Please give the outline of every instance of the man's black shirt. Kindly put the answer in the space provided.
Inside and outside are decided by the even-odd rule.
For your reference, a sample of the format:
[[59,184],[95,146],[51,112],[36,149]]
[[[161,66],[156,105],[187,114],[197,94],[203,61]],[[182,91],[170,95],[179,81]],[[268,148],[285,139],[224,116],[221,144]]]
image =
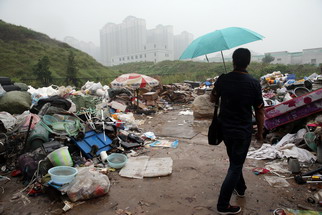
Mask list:
[[252,107],[259,108],[263,103],[261,88],[259,81],[255,79],[245,71],[241,72],[234,71],[227,74],[221,75],[216,82],[215,87],[218,95],[221,99],[220,112],[218,118],[221,123],[223,132],[224,135],[239,138],[246,138],[251,136],[252,132]]

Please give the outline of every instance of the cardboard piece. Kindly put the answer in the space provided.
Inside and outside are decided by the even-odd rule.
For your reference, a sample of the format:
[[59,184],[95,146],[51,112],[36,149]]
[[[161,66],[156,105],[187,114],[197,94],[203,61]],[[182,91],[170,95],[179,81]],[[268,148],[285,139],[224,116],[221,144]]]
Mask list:
[[144,92],[143,97],[146,101],[152,101],[157,99],[158,97],[158,96],[157,92],[147,92],[149,93],[145,93]]
[[120,172],[119,171],[120,176],[125,177],[132,178],[143,179],[143,177],[158,177],[170,175],[172,172],[173,161],[171,157],[159,158],[151,158],[148,156],[142,156],[138,157],[130,157],[127,162],[125,166],[122,168]]
[[147,100],[146,103],[147,106],[156,106],[157,102],[156,104],[156,101],[151,101]]
[[167,157],[163,158],[151,158],[149,161],[144,173],[144,177],[158,177],[170,175],[172,172],[173,161],[171,157]]
[[146,169],[148,163],[149,157],[150,156],[141,156],[137,157],[130,157],[127,162],[125,166],[120,170],[119,175],[123,177],[141,179],[143,179],[145,169]]
[[127,106],[118,102],[114,101],[113,101],[108,104],[114,109],[119,110],[123,112],[126,110]]

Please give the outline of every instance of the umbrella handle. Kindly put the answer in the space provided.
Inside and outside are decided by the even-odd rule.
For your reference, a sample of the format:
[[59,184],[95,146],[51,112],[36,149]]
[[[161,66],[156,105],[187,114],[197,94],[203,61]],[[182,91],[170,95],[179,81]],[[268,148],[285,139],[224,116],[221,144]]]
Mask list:
[[139,89],[138,88],[136,89],[137,95],[137,110],[139,107],[139,94],[138,96],[139,92]]
[[222,51],[221,52],[222,57],[225,70],[225,73],[227,73],[227,71],[224,58]]
[[206,54],[205,56],[207,61],[209,64],[209,60]]

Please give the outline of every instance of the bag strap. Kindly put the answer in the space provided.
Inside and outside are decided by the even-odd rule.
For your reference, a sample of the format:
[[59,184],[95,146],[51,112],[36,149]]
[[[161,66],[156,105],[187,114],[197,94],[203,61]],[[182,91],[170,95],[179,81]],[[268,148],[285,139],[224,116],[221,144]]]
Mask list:
[[216,95],[215,106],[213,119],[217,119],[217,117],[219,106],[219,97],[217,96]]
[[[219,106],[219,98],[217,88],[215,88],[216,92],[215,107],[214,112],[214,116],[213,118],[214,120],[217,119],[218,112]],[[225,75],[226,74],[222,74],[218,77],[217,81]]]

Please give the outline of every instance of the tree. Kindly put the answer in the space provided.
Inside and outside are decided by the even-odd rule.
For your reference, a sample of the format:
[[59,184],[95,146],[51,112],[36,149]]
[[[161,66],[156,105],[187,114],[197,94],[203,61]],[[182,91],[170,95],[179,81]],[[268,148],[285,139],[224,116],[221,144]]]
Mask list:
[[274,61],[275,58],[269,54],[265,54],[265,56],[262,60],[263,63],[272,63],[270,62]]
[[46,86],[50,85],[49,84],[52,80],[51,71],[49,70],[49,66],[50,62],[48,57],[46,56],[42,57],[44,58],[39,59],[37,64],[33,66],[33,71],[37,78],[41,83],[42,85]]
[[77,76],[78,71],[77,64],[75,60],[75,56],[73,52],[71,50],[68,57],[67,68],[67,75],[66,73],[67,80],[67,84],[74,84],[72,85],[76,86],[78,85]]

